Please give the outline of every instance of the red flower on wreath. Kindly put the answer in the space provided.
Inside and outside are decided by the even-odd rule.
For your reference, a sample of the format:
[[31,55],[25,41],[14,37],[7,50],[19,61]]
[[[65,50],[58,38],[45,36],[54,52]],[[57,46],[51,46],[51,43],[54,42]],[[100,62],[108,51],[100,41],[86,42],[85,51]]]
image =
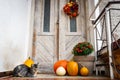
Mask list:
[[78,6],[77,2],[73,2],[71,1],[67,3],[63,8],[64,12],[69,16],[70,16],[70,18],[78,16]]

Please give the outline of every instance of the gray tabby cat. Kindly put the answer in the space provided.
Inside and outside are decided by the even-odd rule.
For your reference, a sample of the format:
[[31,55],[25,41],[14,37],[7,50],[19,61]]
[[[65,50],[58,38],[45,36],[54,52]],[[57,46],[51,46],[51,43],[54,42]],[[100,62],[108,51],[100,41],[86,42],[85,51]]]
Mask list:
[[32,77],[36,76],[36,75],[38,71],[38,64],[34,64],[30,67],[32,68],[30,68],[23,64],[16,66],[13,71],[13,76],[16,77]]

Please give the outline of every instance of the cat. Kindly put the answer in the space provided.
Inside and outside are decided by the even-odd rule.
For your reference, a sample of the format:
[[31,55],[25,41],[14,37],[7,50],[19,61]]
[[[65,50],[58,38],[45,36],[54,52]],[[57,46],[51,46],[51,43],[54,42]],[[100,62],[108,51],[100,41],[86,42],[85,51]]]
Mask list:
[[38,69],[38,63],[36,64],[34,64],[30,67],[32,68],[30,68],[23,64],[21,64],[15,67],[13,71],[13,76],[16,77],[35,77],[37,75]]

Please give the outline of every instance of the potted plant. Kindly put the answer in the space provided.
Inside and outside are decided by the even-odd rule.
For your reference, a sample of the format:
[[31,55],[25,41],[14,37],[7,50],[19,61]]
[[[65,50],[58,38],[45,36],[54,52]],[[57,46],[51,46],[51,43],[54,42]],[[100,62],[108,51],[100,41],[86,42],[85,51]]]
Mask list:
[[86,66],[90,71],[89,75],[90,74],[92,74],[94,61],[95,60],[94,56],[87,56],[90,55],[93,51],[94,50],[92,44],[88,42],[79,42],[81,43],[77,43],[73,48],[72,53],[74,55],[73,60],[77,62],[79,62],[77,63],[81,66],[82,64],[82,66]]
[[72,53],[76,56],[85,56],[91,54],[93,51],[93,46],[88,42],[83,42],[79,43],[76,45],[75,46],[73,49]]

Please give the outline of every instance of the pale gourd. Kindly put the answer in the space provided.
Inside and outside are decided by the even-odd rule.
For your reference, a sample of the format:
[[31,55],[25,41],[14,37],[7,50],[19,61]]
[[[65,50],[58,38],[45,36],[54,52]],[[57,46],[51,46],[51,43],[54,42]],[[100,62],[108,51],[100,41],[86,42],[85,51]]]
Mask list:
[[58,76],[64,76],[66,73],[66,69],[65,71],[64,67],[61,66],[57,68],[56,73]]
[[57,69],[57,68],[61,66],[64,67],[65,71],[67,69],[67,65],[68,61],[66,60],[60,60],[56,62],[55,61],[54,68],[53,66],[55,74]]

